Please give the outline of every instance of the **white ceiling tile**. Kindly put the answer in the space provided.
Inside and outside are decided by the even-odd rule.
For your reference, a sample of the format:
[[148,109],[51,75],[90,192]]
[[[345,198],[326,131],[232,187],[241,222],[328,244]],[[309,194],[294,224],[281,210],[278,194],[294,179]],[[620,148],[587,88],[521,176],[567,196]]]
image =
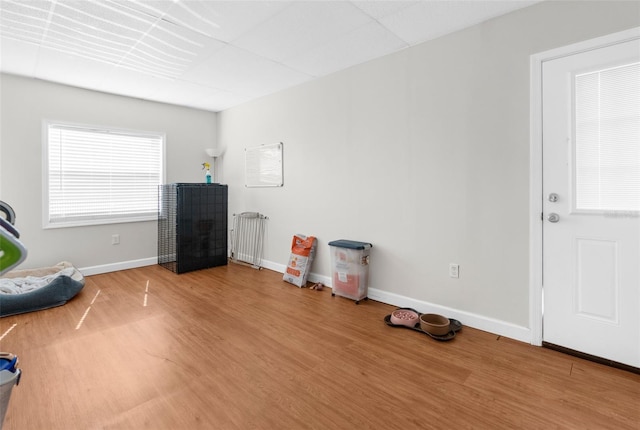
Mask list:
[[214,95],[206,98],[201,96],[200,98],[194,101],[194,107],[206,110],[221,111],[230,107],[236,106],[254,99],[253,97],[227,91],[220,91]]
[[38,53],[39,49],[37,45],[31,43],[27,43],[11,39],[2,39],[0,46],[0,70],[6,73],[33,77],[38,59]]
[[51,19],[51,26],[57,26],[60,31],[67,32],[72,36],[84,35],[93,41],[106,40],[115,37],[120,42],[135,42],[151,28],[159,18],[124,7],[115,7],[113,3],[102,1],[97,2],[83,1],[60,1],[55,3],[54,14]]
[[401,10],[418,3],[418,0],[410,1],[399,0],[391,1],[380,0],[374,1],[368,0],[370,1],[354,1],[353,4],[375,19],[379,19],[386,16],[397,13]]
[[107,72],[94,87],[95,90],[149,100],[159,101],[163,101],[161,92],[165,88],[172,85],[174,81],[167,79],[148,75],[120,67],[114,66],[109,68]]
[[251,96],[241,95],[224,90],[213,88],[207,86],[186,81],[180,81],[178,87],[168,86],[159,92],[165,102],[185,105],[192,107],[201,109],[219,111],[231,105],[235,105],[250,100]]
[[49,20],[50,11],[53,7],[49,1],[18,2],[10,1],[5,1],[0,4],[0,35],[4,38],[8,38],[15,39],[37,43],[41,41]]
[[419,2],[396,13],[382,18],[378,21],[408,43],[413,45],[451,33],[523,7],[529,6],[535,2],[509,0],[505,1],[483,0],[469,0],[465,1],[427,1]]
[[372,19],[361,10],[347,2],[318,1],[316,2],[297,2],[292,4],[273,17],[233,42],[233,44],[265,57],[278,61],[282,61],[319,46],[336,37],[365,24]]
[[[124,11],[132,11],[137,15],[146,15],[154,19],[160,18],[167,14],[175,5],[177,1],[175,0],[154,0],[150,1],[146,0],[106,0],[108,2],[113,5],[114,8]],[[98,0],[104,3],[105,0]],[[83,2],[87,0],[79,0]]]
[[33,76],[42,79],[85,88],[92,88],[100,82],[103,78],[109,74],[111,65],[93,60],[43,47],[41,47]]
[[176,2],[165,18],[176,24],[224,42],[230,42],[271,17],[289,5],[289,1],[191,1],[189,2]]
[[182,80],[178,80],[175,82],[177,86],[169,85],[164,86],[158,90],[160,96],[174,99],[183,96],[191,98],[199,94],[204,93],[213,94],[224,90],[221,90],[216,88],[212,88],[205,85]]
[[224,89],[246,95],[260,96],[309,80],[310,76],[241,49],[230,45],[217,52],[183,75],[181,79],[186,81],[203,84],[214,82],[216,88]]
[[115,9],[112,3],[104,2],[72,1],[61,1],[54,4],[53,12],[42,38],[42,46],[60,53],[65,53],[83,59],[92,59],[98,62],[111,65],[120,63],[127,53],[138,44],[139,40],[152,29],[157,19],[141,13],[127,9]]
[[181,75],[194,64],[225,46],[223,42],[217,41],[192,30],[174,24],[166,21],[160,21],[141,38],[138,43],[132,46],[119,64],[153,75],[175,78]]
[[376,22],[372,22],[317,48],[306,52],[285,62],[293,68],[314,76],[321,76],[341,70],[349,67],[402,49],[409,45]]
[[455,31],[539,1],[491,0],[460,1],[454,0],[308,1],[242,0],[0,0],[0,72],[37,77],[46,80],[129,96],[208,109],[217,111],[396,51],[405,47]]

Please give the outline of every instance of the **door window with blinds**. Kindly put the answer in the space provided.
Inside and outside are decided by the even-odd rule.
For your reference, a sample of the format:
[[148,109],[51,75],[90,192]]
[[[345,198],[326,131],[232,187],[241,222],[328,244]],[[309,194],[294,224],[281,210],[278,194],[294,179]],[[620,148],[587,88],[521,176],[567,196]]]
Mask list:
[[164,135],[159,133],[135,132],[45,121],[44,126],[45,182],[44,227],[49,228],[152,220],[157,219],[158,186],[162,183],[164,175]]
[[575,75],[574,82],[574,207],[577,212],[611,213],[625,213],[634,216],[640,213],[640,62]]

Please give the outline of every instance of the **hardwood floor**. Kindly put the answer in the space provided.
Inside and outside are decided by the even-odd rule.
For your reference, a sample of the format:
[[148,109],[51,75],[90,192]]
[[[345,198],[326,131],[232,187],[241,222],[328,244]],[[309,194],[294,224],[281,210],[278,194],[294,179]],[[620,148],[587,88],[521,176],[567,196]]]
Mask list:
[[68,304],[54,309],[0,319],[0,350],[17,353],[23,373],[20,385],[14,387],[3,430],[60,429],[483,429],[640,429],[640,375],[612,368],[466,327],[451,342],[438,342],[418,332],[385,326],[383,319],[394,307],[370,300],[357,305],[347,299],[331,296],[330,290],[317,291],[298,288],[283,281],[280,273],[233,265],[177,275],[161,267],[154,266],[88,277],[84,290]]

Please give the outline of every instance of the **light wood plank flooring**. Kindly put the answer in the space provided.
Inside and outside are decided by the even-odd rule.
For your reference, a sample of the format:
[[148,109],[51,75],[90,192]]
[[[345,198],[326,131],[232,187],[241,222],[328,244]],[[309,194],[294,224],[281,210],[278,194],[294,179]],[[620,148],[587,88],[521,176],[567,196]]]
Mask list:
[[88,277],[85,289],[64,307],[0,319],[0,336],[16,324],[1,340],[0,350],[19,354],[23,380],[13,391],[3,430],[58,429],[625,429],[640,429],[640,375],[612,368],[466,327],[451,342],[438,342],[418,332],[385,326],[383,319],[394,307],[370,300],[357,305],[347,299],[331,296],[330,290],[317,291],[298,288],[283,281],[280,273],[233,265],[177,275],[161,267],[154,266]]

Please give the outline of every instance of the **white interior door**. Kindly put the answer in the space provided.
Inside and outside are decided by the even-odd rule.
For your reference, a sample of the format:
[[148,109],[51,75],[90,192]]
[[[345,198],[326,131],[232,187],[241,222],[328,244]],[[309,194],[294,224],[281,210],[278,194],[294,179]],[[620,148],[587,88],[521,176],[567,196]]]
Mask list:
[[640,368],[640,40],[633,40],[548,61],[542,64],[543,122],[543,341],[631,366]]

